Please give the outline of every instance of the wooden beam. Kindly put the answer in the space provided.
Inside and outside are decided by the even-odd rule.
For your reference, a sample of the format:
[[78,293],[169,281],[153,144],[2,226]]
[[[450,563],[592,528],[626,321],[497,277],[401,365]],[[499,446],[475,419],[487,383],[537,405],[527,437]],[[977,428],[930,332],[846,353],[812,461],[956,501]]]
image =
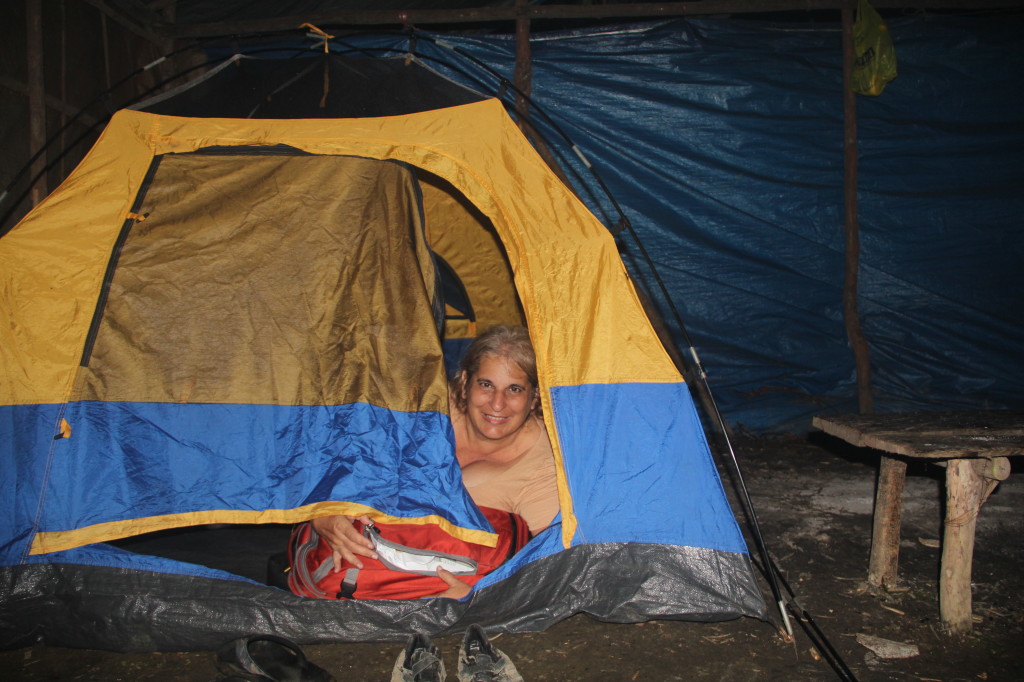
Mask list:
[[[45,98],[45,105],[51,109],[66,116],[73,116],[78,115],[78,120],[84,125],[88,127],[94,126],[100,123],[98,119],[86,113],[81,113],[78,108],[54,96],[48,95]],[[0,86],[7,89],[20,94],[27,95],[29,91],[27,84],[5,75],[0,75]]]
[[811,420],[814,427],[856,446],[874,448],[886,453],[908,457],[934,460],[976,457],[997,458],[1024,454],[1024,411],[985,411],[890,413],[868,415],[854,414],[816,416]]
[[[474,23],[515,22],[520,16],[520,10],[513,6],[454,9],[425,9],[324,12],[250,20],[177,25],[162,23],[151,25],[152,30],[177,38],[204,38],[232,35],[253,35],[297,29],[302,23],[307,22],[320,26],[391,26]],[[525,8],[526,16],[532,20],[556,19],[561,20],[641,19],[669,17],[730,14],[767,13],[793,11],[840,10],[846,0],[703,0],[692,2],[674,2],[590,5],[538,5]],[[906,9],[981,10],[1021,8],[1021,0],[871,0],[876,9],[902,8]],[[86,0],[92,3],[102,3],[104,0]]]
[[161,47],[165,47],[168,36],[161,31],[170,25],[159,16],[153,13],[143,6],[136,3],[126,7],[108,0],[84,0],[84,2],[96,8],[102,15],[111,19],[129,31]]

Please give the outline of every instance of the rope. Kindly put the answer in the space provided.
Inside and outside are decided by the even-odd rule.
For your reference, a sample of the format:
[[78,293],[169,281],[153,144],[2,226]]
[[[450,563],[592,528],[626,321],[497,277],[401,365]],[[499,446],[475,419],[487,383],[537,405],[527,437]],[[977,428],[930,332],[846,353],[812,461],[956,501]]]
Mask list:
[[980,509],[973,509],[975,510],[970,510],[953,519],[949,519],[945,521],[946,526],[960,527],[968,524],[976,520]]
[[[323,50],[325,55],[329,55],[329,41],[336,36],[327,33],[314,25],[307,22],[300,25],[300,28],[308,28],[311,32],[306,34],[310,37],[319,36],[323,42]],[[319,104],[319,108],[326,108],[326,103],[329,92],[330,83],[329,70],[329,64],[325,61],[323,75],[323,94]]]
[[319,36],[323,42],[323,50],[326,55],[329,51],[329,41],[336,36],[329,34],[312,24],[307,22],[300,25],[300,28],[309,28],[310,33],[306,34],[310,37]]

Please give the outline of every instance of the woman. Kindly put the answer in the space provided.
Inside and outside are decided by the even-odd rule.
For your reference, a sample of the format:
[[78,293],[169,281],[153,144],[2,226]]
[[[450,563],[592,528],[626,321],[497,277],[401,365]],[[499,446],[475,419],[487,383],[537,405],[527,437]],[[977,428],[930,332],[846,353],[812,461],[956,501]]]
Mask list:
[[[540,413],[540,404],[535,355],[526,328],[497,326],[479,336],[469,347],[451,384],[450,397],[457,458],[467,490],[476,504],[521,514],[534,535],[549,525],[559,510],[552,449]],[[353,527],[351,516],[332,516],[313,519],[313,527],[334,550],[335,571],[339,569],[342,558],[362,569],[360,556],[376,558],[371,543]],[[450,588],[439,596],[460,598],[469,592],[469,586],[442,569],[439,574]]]

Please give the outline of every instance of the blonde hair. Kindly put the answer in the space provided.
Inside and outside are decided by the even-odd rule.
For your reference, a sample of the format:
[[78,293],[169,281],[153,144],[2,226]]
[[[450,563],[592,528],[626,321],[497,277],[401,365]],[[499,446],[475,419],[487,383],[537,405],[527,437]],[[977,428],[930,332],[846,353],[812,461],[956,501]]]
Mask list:
[[[451,378],[451,392],[454,405],[460,412],[465,412],[467,406],[466,389],[470,378],[478,372],[484,357],[497,357],[506,359],[514,363],[526,376],[532,390],[533,397],[538,397],[539,391],[536,357],[527,328],[519,326],[498,325],[490,328],[475,339],[467,349],[460,363],[459,371]],[[541,412],[540,402],[538,399],[532,413],[539,416]]]

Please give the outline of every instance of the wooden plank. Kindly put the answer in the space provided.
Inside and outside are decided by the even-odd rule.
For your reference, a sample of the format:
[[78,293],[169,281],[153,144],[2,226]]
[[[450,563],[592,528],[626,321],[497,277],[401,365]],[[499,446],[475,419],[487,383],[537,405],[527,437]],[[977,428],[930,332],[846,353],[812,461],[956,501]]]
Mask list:
[[878,431],[925,430],[989,430],[1019,432],[1024,431],[1024,411],[1000,410],[1002,411],[947,411],[900,413],[852,414],[831,415],[815,417],[815,421],[819,421],[845,425],[862,430]]
[[1024,436],[998,436],[974,435],[966,433],[937,437],[927,434],[878,435],[874,434],[866,434],[861,438],[863,446],[909,457],[936,459],[1011,456],[1024,453]]
[[874,448],[893,454],[909,457],[939,459],[986,457],[1004,457],[1024,454],[1024,412],[1011,411],[898,413],[865,415],[842,415],[813,418],[813,425],[825,432],[857,446]]
[[894,438],[909,437],[927,437],[936,438],[968,436],[982,438],[990,437],[997,438],[1008,438],[1013,437],[1024,438],[1024,429],[1018,428],[992,428],[976,429],[938,426],[934,427],[923,425],[918,429],[914,430],[902,429],[889,429],[885,428],[871,429],[870,433],[878,437],[890,437]]
[[863,439],[862,428],[855,424],[853,425],[848,424],[846,420],[835,418],[814,417],[812,420],[812,426],[819,429],[828,434],[834,436],[851,444],[859,447],[863,446],[862,437]]

